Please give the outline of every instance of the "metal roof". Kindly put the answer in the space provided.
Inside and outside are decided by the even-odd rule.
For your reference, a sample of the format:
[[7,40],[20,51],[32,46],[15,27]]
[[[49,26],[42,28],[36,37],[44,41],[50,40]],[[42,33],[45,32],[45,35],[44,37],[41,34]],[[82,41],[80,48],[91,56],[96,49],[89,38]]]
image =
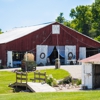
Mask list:
[[26,35],[30,34],[30,33],[35,31],[48,25],[46,24],[42,24],[44,25],[40,25],[27,27],[15,28],[2,34],[0,34],[0,44],[9,42],[22,37]]
[[92,56],[79,61],[79,62],[88,63],[100,64],[100,53],[97,54]]

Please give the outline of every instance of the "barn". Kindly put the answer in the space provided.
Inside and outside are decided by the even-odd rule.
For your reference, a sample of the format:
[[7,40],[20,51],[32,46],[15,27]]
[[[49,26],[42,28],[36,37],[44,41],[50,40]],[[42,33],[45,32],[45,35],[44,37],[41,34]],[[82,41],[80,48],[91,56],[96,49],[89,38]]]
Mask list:
[[20,66],[22,60],[25,53],[28,52],[33,53],[35,56],[36,63],[38,64],[42,63],[44,65],[48,64],[49,61],[49,64],[53,65],[55,61],[55,59],[59,57],[61,62],[61,64],[68,64],[71,62],[76,63],[78,59],[82,59],[93,55],[98,53],[100,50],[100,43],[87,36],[84,35],[72,29],[57,22],[52,22],[54,23],[43,24],[26,27],[15,28],[4,33],[0,35],[0,62],[2,65],[6,65],[12,67],[16,67]]

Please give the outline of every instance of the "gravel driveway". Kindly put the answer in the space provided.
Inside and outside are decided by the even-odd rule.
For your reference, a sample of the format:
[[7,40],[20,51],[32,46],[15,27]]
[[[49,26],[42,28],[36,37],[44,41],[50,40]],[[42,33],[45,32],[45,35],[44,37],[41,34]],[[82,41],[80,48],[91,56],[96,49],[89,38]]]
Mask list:
[[[77,78],[81,79],[81,65],[61,65],[61,67],[59,68],[66,70],[70,73],[73,78]],[[44,66],[40,67],[41,66],[37,67],[37,70],[46,69],[55,68],[55,66]],[[19,68],[11,68],[9,69],[0,69],[0,71],[12,71],[17,69],[21,69]]]
[[[82,73],[81,68],[82,65],[61,65],[61,67],[60,68],[65,70],[69,72],[73,78],[76,78],[81,79],[81,71]],[[37,67],[37,71],[38,70],[44,69],[55,68],[55,66],[47,66],[45,67]]]

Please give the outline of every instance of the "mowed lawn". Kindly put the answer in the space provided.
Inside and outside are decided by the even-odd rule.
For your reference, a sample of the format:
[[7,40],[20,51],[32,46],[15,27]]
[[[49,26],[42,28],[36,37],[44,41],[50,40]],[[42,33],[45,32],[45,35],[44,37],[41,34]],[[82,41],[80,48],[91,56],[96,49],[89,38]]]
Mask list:
[[[1,94],[6,93],[12,93],[12,89],[9,87],[7,86],[10,84],[14,83],[16,80],[16,74],[14,72],[0,71],[0,94],[3,93]],[[42,70],[39,72],[46,72],[47,76],[48,75],[52,74],[53,77],[57,79],[57,80],[62,79],[65,77],[70,75],[68,72],[62,69],[45,69],[47,70]],[[34,77],[34,73],[33,72],[29,72],[28,75],[28,80],[29,82],[31,77],[32,79]]]
[[15,93],[11,94],[13,93],[9,94],[1,94],[0,96],[0,100],[100,100],[100,91],[88,91],[84,92],[58,92],[50,93],[52,92],[48,93]]
[[[72,92],[57,92],[41,93],[31,93],[25,92],[13,93],[11,88],[7,86],[11,83],[14,83],[16,79],[15,80],[16,74],[12,72],[8,72],[6,71],[4,72],[0,72],[0,100],[100,100],[100,92],[99,90],[91,91],[87,90],[89,91]],[[60,69],[54,70],[56,69],[48,69],[46,70],[42,70],[42,72],[46,72],[48,74],[46,75],[52,74],[54,78],[59,79],[61,79],[67,76],[69,76],[69,73],[64,70]],[[28,74],[29,81],[33,76],[33,72],[31,72],[29,73]]]

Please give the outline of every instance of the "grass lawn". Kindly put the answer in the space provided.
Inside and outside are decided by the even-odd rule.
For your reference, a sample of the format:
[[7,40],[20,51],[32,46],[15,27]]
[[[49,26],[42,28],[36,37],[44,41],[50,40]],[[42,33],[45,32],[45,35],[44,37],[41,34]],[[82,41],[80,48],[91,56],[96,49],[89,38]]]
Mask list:
[[[11,83],[14,83],[16,80],[16,74],[14,72],[0,71],[0,94],[7,93],[12,93],[12,89],[9,87],[7,86]],[[41,70],[41,72],[45,72],[48,74],[46,75],[52,74],[54,78],[59,79],[63,79],[65,77],[70,75],[68,72],[62,69],[48,69],[44,70]],[[29,72],[31,73],[28,73],[28,78],[30,82],[30,78],[33,78],[33,74],[34,76],[33,72]]]
[[100,91],[88,91],[84,92],[62,92],[48,93],[20,93],[6,94],[1,94],[0,96],[0,100],[100,100]]
[[[100,100],[100,93],[99,89],[98,91],[94,90],[96,91],[90,91],[74,92],[58,92],[42,93],[27,93],[29,92],[12,93],[11,87],[10,89],[8,86],[9,83],[14,83],[15,81],[15,73],[11,72],[3,71],[4,72],[0,72],[0,100]],[[58,70],[52,69],[47,70],[49,69],[45,70],[42,70],[42,72],[46,71],[47,75],[51,74],[55,77],[53,78],[60,79],[61,79],[67,76],[68,74],[69,76],[69,73],[61,69],[56,69]],[[28,72],[28,77],[29,79],[33,77],[33,72],[29,73]]]

